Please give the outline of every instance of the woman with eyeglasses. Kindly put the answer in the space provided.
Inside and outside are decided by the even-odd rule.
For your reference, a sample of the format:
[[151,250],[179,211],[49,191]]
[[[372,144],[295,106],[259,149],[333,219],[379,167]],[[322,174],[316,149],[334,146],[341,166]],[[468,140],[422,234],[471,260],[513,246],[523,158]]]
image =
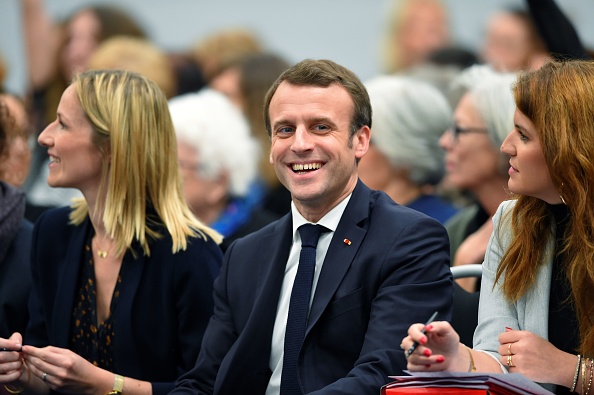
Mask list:
[[443,161],[444,155],[438,144],[439,136],[451,121],[452,111],[446,99],[438,89],[427,83],[407,77],[392,75],[376,76],[365,84],[369,95],[373,111],[371,144],[365,156],[360,160],[358,168],[360,179],[370,188],[384,191],[397,203],[412,208],[444,223],[458,211],[458,207],[435,193],[434,186],[440,182],[444,174]]
[[[454,110],[454,124],[441,136],[440,145],[445,151],[446,185],[468,192],[475,202],[445,223],[450,237],[452,266],[482,263],[492,228],[491,218],[499,205],[507,196],[506,187],[508,178],[505,157],[499,152],[499,147],[507,134],[513,127],[513,114],[515,106],[511,90],[514,74],[500,74],[485,66],[473,66],[465,71],[454,83],[454,89],[466,89]],[[457,279],[459,285],[471,292],[476,290],[477,282],[475,278]]]

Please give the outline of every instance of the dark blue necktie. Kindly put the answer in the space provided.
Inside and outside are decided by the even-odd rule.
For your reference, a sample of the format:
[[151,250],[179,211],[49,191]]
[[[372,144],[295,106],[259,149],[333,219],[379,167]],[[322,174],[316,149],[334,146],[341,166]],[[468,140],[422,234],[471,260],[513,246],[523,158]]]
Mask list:
[[301,238],[301,249],[298,268],[291,294],[286,329],[280,395],[301,395],[302,393],[299,385],[297,364],[299,352],[303,342],[306,328],[309,309],[309,305],[315,268],[317,243],[320,235],[325,228],[321,225],[305,224],[298,228]]

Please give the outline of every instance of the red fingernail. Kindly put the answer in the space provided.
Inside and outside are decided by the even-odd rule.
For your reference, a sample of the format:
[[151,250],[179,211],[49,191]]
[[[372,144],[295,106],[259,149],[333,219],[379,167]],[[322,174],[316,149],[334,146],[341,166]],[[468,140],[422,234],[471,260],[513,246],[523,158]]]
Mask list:
[[504,328],[506,329],[506,332],[512,331],[513,329],[509,327]]
[[445,360],[443,356],[439,356],[436,358],[436,362],[438,363],[441,363],[445,361],[443,360]]
[[431,350],[427,349],[426,348],[423,352],[424,355],[428,357],[431,356]]
[[424,344],[422,345],[426,344],[427,340],[427,337],[423,336],[423,337],[419,339],[421,340],[419,340],[421,344]]
[[427,325],[425,328],[426,331],[428,331],[432,329],[434,327],[431,325]]

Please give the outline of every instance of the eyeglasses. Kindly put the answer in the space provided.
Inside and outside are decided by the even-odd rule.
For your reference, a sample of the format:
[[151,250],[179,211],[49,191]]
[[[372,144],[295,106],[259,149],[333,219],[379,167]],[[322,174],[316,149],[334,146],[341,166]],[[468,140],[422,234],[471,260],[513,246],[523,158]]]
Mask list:
[[450,128],[453,134],[453,140],[456,141],[458,140],[460,134],[475,133],[488,133],[488,129],[486,128],[474,127],[467,128],[463,128],[456,124],[453,124]]

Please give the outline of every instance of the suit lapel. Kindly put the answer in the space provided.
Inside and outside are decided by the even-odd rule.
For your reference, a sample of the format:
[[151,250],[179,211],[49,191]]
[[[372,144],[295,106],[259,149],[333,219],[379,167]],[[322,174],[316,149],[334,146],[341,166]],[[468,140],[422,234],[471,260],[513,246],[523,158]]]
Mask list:
[[[292,222],[291,215],[287,215],[278,221],[275,227],[260,241],[263,245],[256,247],[260,249],[261,270],[256,271],[252,274],[257,279],[254,287],[257,291],[253,298],[253,308],[236,344],[236,349],[229,353],[218,371],[227,373],[222,379],[216,379],[220,386],[217,393],[228,393],[245,389],[245,385],[251,385],[254,393],[264,392],[270,376],[269,363],[272,337],[279,297],[292,240]],[[244,372],[251,372],[248,376]]]
[[370,190],[359,181],[344,212],[333,237],[326,255],[317,285],[309,316],[306,332],[306,336],[318,320],[342,281],[356,254],[368,230],[359,226],[360,222],[368,217],[369,212]]
[[280,220],[275,228],[267,238],[263,239],[262,254],[261,258],[265,268],[264,275],[259,277],[256,289],[260,289],[254,300],[254,314],[251,314],[250,319],[246,324],[245,329],[259,339],[263,339],[266,343],[257,346],[269,351],[278,303],[279,296],[284,276],[287,261],[292,241],[292,220],[289,214]]
[[[120,294],[115,305],[114,311],[112,313],[114,317],[114,325],[116,325],[117,337],[116,339],[117,345],[114,349],[118,351],[116,356],[117,366],[127,366],[127,373],[133,376],[139,377],[143,374],[140,369],[141,365],[138,359],[139,353],[137,349],[135,340],[132,336],[131,327],[131,315],[133,311],[133,306],[143,273],[145,267],[150,263],[145,261],[150,258],[146,257],[138,242],[133,242],[132,247],[136,254],[135,258],[130,250],[126,251],[122,264],[120,275],[122,279],[122,285],[119,289]],[[155,256],[154,244],[151,244],[151,251],[153,259],[160,259]]]

